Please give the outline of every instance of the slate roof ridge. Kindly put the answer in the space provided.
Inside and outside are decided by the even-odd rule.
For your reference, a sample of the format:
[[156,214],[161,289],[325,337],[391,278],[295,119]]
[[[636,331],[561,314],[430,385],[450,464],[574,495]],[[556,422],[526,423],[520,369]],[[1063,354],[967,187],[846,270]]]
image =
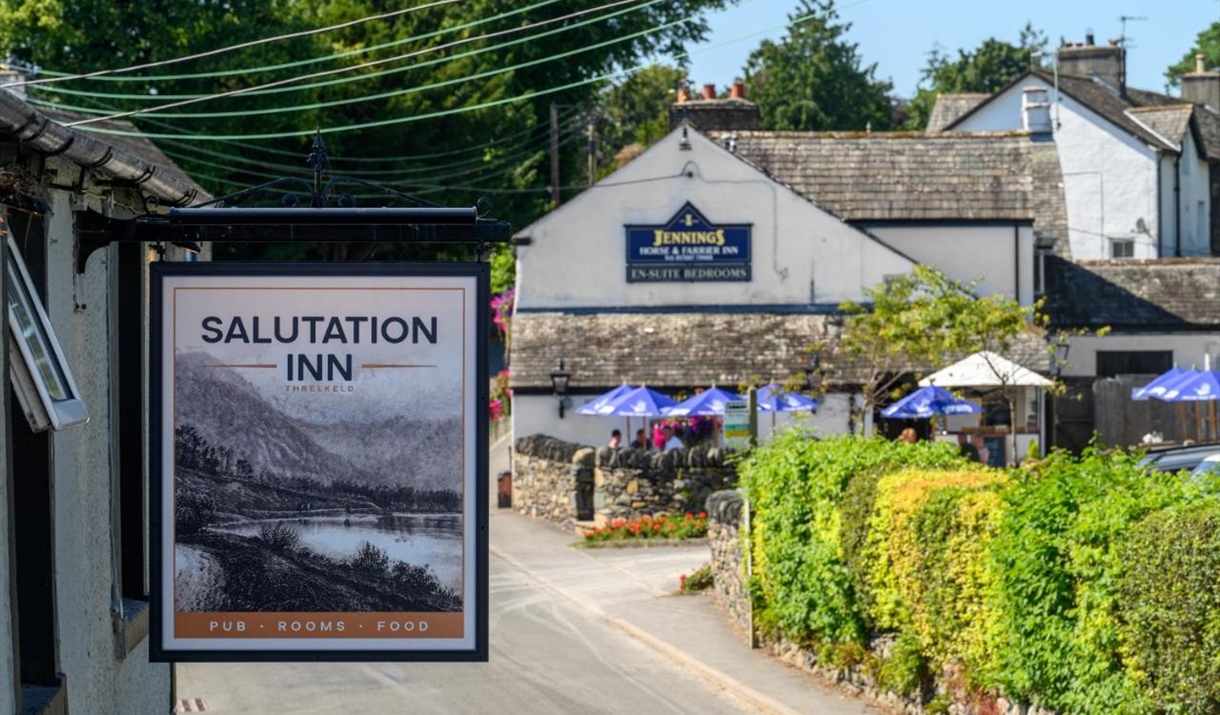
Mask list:
[[1079,260],[1074,262],[1083,267],[1161,266],[1190,265],[1208,266],[1213,265],[1220,265],[1220,257],[1174,257],[1139,259],[1099,259]]
[[908,140],[949,141],[968,139],[1025,138],[1031,137],[1032,133],[1026,130],[994,130],[927,134],[922,131],[888,131],[884,132],[846,131],[804,131],[782,130],[756,130],[742,131],[717,130],[707,132],[708,136],[719,138],[731,135],[740,138],[813,139],[854,140]]

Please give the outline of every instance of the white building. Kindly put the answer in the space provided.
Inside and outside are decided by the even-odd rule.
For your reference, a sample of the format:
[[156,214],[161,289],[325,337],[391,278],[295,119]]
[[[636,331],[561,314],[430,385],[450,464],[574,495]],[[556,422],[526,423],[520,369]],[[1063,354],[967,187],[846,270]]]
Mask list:
[[[809,360],[809,348],[820,345],[829,391],[813,423],[821,432],[845,432],[870,416],[854,414],[859,377],[832,354],[840,302],[863,300],[866,290],[924,261],[963,281],[980,280],[980,293],[1003,292],[1030,304],[1036,296],[1039,206],[1054,204],[1054,195],[1038,196],[1031,175],[1036,166],[1059,168],[1038,138],[1023,132],[967,140],[913,135],[847,137],[747,131],[714,133],[711,138],[684,124],[611,176],[517,234],[517,298],[511,352],[514,433],[519,436],[541,433],[586,444],[604,444],[613,428],[625,429],[624,420],[573,415],[571,408],[622,383],[643,384],[674,395],[715,384],[727,388],[793,378]],[[648,257],[630,236],[656,237],[651,248],[663,255],[668,234],[685,229],[700,235],[724,231],[722,243],[736,251],[747,244],[748,259],[718,248],[707,262],[647,264]],[[561,418],[549,375],[561,359],[572,375],[565,417]],[[1046,357],[1035,347],[1024,351],[1025,365],[1043,369]],[[688,121],[699,123],[697,112],[683,112]]]
[[[125,138],[119,146],[64,127],[8,91],[0,90],[0,256],[5,263],[3,315],[15,317],[22,337],[3,328],[10,349],[0,351],[0,376],[15,368],[17,393],[6,390],[0,417],[0,453],[6,477],[0,481],[0,673],[0,713],[166,713],[172,705],[172,667],[148,662],[148,534],[144,338],[148,252],[138,244],[102,244],[93,252],[84,229],[90,217],[128,218],[145,211],[144,197],[154,196],[166,205],[189,202],[201,191],[148,141]],[[170,247],[167,259],[182,258],[182,251]],[[13,281],[24,265],[30,280]]]
[[1031,69],[995,95],[947,95],[939,98],[929,133],[1024,130],[1051,130],[1057,148],[1066,205],[1070,250],[1058,251],[1075,259],[1190,257],[1220,255],[1220,236],[1211,206],[1220,184],[1220,171],[1211,165],[1220,158],[1220,116],[1215,105],[1220,101],[1220,74],[1204,72],[1201,61],[1197,72],[1183,79],[1184,99],[1125,86],[1125,51],[1117,45],[1093,46],[1091,40],[1085,45],[1066,45],[1057,52],[1059,70]]

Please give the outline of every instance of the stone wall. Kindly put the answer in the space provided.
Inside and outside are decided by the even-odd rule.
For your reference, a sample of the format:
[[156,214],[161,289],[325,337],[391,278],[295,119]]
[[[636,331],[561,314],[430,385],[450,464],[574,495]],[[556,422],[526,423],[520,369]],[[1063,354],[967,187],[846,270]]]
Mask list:
[[724,490],[712,494],[707,501],[706,508],[708,515],[708,543],[712,554],[711,563],[714,581],[713,596],[728,613],[739,630],[746,635],[747,642],[753,645],[750,601],[747,580],[747,567],[745,562],[741,531],[741,526],[744,522],[744,500],[736,490]]
[[663,452],[648,450],[603,448],[599,450],[541,435],[517,439],[513,463],[513,508],[528,517],[549,521],[565,529],[575,529],[578,521],[590,521],[603,525],[619,518],[632,519],[645,515],[695,513],[706,510],[706,501],[712,493],[736,485],[736,471],[724,464],[728,452],[713,448],[701,447]]
[[[818,677],[825,682],[853,695],[906,715],[927,715],[928,710],[917,700],[881,689],[873,673],[865,665],[837,666],[822,661],[816,651],[772,633],[753,633],[750,598],[745,575],[744,556],[745,546],[741,533],[745,523],[745,501],[735,489],[712,494],[707,501],[709,520],[708,538],[714,579],[714,596],[736,625],[748,634],[750,639],[787,664]],[[1008,701],[1002,697],[955,692],[952,687],[961,680],[958,673],[947,670],[938,677],[934,687],[936,694],[950,693],[952,703],[948,708],[950,715],[1055,715],[1048,710]],[[888,658],[893,644],[893,636],[883,635],[870,642],[868,662],[877,663]]]

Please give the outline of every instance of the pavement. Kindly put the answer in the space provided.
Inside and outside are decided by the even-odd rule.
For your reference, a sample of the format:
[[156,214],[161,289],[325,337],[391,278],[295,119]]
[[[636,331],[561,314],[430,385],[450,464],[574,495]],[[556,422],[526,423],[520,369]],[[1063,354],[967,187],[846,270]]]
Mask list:
[[[711,559],[707,545],[585,549],[575,547],[577,535],[495,506],[494,482],[489,526],[491,554],[513,565],[543,589],[644,643],[647,647],[719,686],[758,711],[775,715],[875,715],[880,712],[761,651],[749,647],[744,634],[735,631],[729,618],[706,594],[681,594],[678,590],[679,575],[690,572]],[[508,469],[508,437],[493,445],[490,471],[493,476]]]

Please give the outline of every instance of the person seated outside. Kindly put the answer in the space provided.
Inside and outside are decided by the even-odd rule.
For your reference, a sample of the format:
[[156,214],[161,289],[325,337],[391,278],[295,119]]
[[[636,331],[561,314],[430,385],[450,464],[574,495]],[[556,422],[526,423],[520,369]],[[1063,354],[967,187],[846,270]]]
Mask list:
[[916,432],[913,427],[908,427],[903,429],[898,438],[898,441],[910,444],[915,444],[918,440]]
[[612,432],[608,447],[612,449],[617,449],[621,445],[622,435],[621,430],[615,429]]
[[969,436],[964,433],[960,433],[956,436],[958,437],[959,450],[963,456],[975,462],[982,462],[978,448],[971,442]]
[[645,430],[641,428],[637,430],[633,441],[630,446],[635,449],[646,450],[650,448],[649,440],[647,438]]
[[679,436],[675,435],[673,428],[669,426],[665,426],[663,429],[663,435],[665,439],[664,446],[664,451],[669,451],[677,449],[684,449],[684,444]]

